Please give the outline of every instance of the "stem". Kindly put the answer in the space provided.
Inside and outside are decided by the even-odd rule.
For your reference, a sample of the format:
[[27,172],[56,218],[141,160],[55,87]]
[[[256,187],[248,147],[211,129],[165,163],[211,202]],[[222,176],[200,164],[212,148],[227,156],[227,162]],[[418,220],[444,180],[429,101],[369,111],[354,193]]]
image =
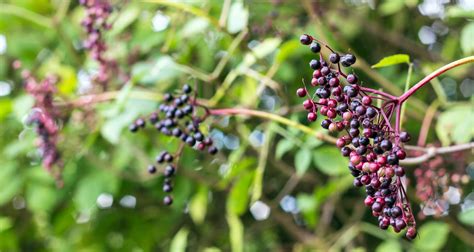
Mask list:
[[469,56],[455,61],[448,64],[436,70],[424,78],[416,84],[406,92],[398,98],[399,103],[403,103],[405,101],[418,90],[433,79],[437,77],[443,73],[449,70],[464,64],[466,64],[474,62],[474,56]]
[[382,91],[377,90],[365,87],[360,87],[360,90],[371,93],[377,94],[384,97],[388,98],[392,100],[396,100],[397,98],[398,97],[389,94]]
[[408,158],[404,160],[401,160],[400,163],[404,165],[414,165],[422,163],[439,154],[445,154],[462,151],[470,150],[474,150],[474,142],[470,142],[470,143],[461,144],[452,146],[443,147],[435,148],[437,147],[426,148],[415,146],[405,146],[406,150],[422,151],[426,153],[422,155],[417,157],[412,158]]
[[[408,65],[409,65],[407,77],[406,79],[404,92],[407,92],[409,88],[411,78],[413,67],[413,63],[409,63]],[[399,106],[403,107],[401,109],[400,129],[401,127],[402,129],[403,120],[406,108],[406,104],[405,107],[403,104]]]
[[317,138],[331,143],[335,143],[336,139],[330,136],[314,130],[313,129],[301,124],[278,115],[262,111],[248,109],[242,108],[228,108],[224,109],[210,109],[209,111],[211,115],[247,115],[254,116],[267,119],[284,124],[291,127],[296,128],[310,135],[314,135]]

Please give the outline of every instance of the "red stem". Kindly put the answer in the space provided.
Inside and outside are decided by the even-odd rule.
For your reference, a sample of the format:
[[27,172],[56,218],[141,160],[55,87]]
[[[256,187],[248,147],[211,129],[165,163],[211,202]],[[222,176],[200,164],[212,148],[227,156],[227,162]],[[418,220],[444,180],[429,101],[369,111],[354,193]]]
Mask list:
[[397,99],[399,103],[400,104],[404,102],[405,101],[418,90],[433,79],[437,77],[443,73],[451,69],[461,65],[469,63],[474,62],[474,56],[470,56],[450,63],[436,70],[424,78],[416,84],[406,92],[399,97]]

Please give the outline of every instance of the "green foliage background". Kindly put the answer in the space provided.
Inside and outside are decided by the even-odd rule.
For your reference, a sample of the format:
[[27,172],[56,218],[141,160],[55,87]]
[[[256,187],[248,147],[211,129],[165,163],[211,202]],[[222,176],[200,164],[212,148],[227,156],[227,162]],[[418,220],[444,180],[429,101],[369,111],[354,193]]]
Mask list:
[[[307,64],[313,55],[297,41],[301,33],[309,33],[327,42],[338,51],[355,53],[359,57],[354,69],[367,86],[399,94],[404,89],[408,66],[404,64],[376,69],[369,68],[385,56],[407,53],[414,64],[412,83],[441,65],[474,53],[474,11],[463,9],[454,4],[447,5],[443,19],[425,17],[419,13],[418,0],[371,1],[367,4],[356,1],[238,1],[191,0],[173,1],[115,1],[117,8],[113,15],[114,28],[105,35],[110,46],[109,55],[119,60],[121,68],[132,75],[129,83],[113,83],[112,90],[117,91],[116,99],[67,111],[67,120],[62,123],[60,147],[64,161],[64,188],[57,189],[54,181],[42,167],[35,154],[34,132],[24,126],[23,121],[33,102],[22,89],[20,74],[11,68],[12,60],[19,59],[39,76],[54,72],[60,76],[58,103],[78,99],[79,72],[91,72],[96,66],[79,47],[84,35],[79,23],[85,12],[74,0],[2,0],[0,6],[0,32],[7,40],[6,52],[0,55],[0,80],[11,85],[11,93],[0,98],[0,251],[185,251],[310,251],[315,250],[330,251],[465,251],[472,250],[473,211],[460,215],[459,207],[453,206],[447,217],[419,219],[420,237],[411,243],[391,231],[379,231],[375,219],[363,205],[364,192],[352,187],[352,180],[346,169],[346,161],[333,146],[291,127],[260,118],[246,117],[211,118],[207,122],[231,139],[238,138],[240,143],[236,149],[224,149],[215,159],[187,150],[182,158],[174,193],[175,204],[169,208],[162,205],[161,176],[149,176],[145,169],[162,147],[175,149],[177,144],[150,131],[132,136],[125,128],[137,117],[156,109],[161,93],[177,88],[185,82],[197,83],[200,95],[208,105],[216,108],[241,107],[269,111],[305,124],[304,114],[298,112],[301,100],[294,98],[295,91],[311,73]],[[473,77],[473,67],[463,67],[452,71],[422,90],[408,104],[404,126],[416,140],[426,109],[435,102],[439,110],[428,136],[428,142],[440,142],[445,145],[467,142],[473,138],[473,109],[471,97],[463,96],[459,88],[461,81]],[[418,38],[419,28],[432,25],[435,21],[449,29],[432,46],[423,45]],[[272,208],[269,219],[256,221],[248,209],[258,199]],[[286,195],[295,196],[300,213],[294,214],[283,212],[278,202]],[[115,200],[111,208],[99,209],[95,200],[103,193],[111,194]],[[155,32],[151,23],[157,14],[170,18],[165,30]],[[264,144],[256,146],[248,136],[255,130],[264,132]],[[118,201],[129,194],[136,197],[135,208],[124,208]],[[409,188],[416,213],[419,209],[413,188]],[[320,132],[319,122],[309,126]]]

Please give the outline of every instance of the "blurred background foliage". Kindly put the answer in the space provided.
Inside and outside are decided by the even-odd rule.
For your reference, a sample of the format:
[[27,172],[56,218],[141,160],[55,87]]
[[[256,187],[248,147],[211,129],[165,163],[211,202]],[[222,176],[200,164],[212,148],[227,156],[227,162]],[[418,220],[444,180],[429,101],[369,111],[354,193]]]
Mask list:
[[[474,53],[474,7],[472,1],[392,0],[300,1],[292,0],[182,0],[114,1],[113,29],[106,33],[109,54],[131,78],[128,83],[114,83],[111,88],[117,99],[63,111],[60,148],[64,162],[64,188],[58,189],[53,178],[42,168],[35,146],[35,133],[23,123],[34,101],[22,89],[20,74],[10,66],[18,58],[39,77],[51,72],[59,75],[57,103],[78,99],[83,88],[88,86],[96,65],[80,47],[84,34],[79,24],[85,13],[75,0],[0,0],[0,251],[185,251],[310,251],[314,250],[331,251],[469,251],[473,250],[472,229],[474,221],[472,181],[464,190],[460,205],[454,205],[441,217],[418,218],[420,237],[411,243],[392,231],[379,231],[375,220],[363,204],[364,191],[353,188],[346,161],[336,148],[294,128],[258,118],[244,117],[215,117],[205,121],[212,126],[211,134],[222,151],[212,159],[187,149],[181,161],[174,194],[175,202],[170,208],[162,205],[162,177],[147,175],[146,166],[163,147],[173,151],[177,144],[150,131],[132,136],[126,129],[135,118],[156,109],[161,93],[178,88],[184,83],[197,83],[201,99],[211,107],[242,107],[268,111],[307,124],[294,92],[311,73],[307,64],[313,55],[297,41],[301,33],[309,33],[325,41],[338,51],[355,53],[359,59],[354,69],[367,86],[399,94],[404,88],[408,68],[406,64],[377,69],[369,67],[386,56],[398,53],[409,55],[414,67],[412,83],[443,64]],[[419,92],[409,101],[404,126],[412,135],[415,143],[427,108],[437,110],[426,142],[446,145],[471,141],[473,137],[473,108],[474,72],[472,67],[462,67],[447,73]],[[421,212],[412,184],[408,189],[416,212]],[[473,163],[465,170],[473,179]],[[309,126],[320,132],[319,122]]]

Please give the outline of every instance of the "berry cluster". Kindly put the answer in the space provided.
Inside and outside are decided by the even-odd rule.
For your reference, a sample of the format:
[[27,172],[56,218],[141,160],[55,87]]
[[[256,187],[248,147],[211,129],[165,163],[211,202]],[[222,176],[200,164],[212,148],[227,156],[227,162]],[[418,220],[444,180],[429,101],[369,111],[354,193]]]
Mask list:
[[422,163],[420,167],[416,168],[414,171],[416,186],[416,195],[423,203],[421,207],[424,210],[419,213],[419,217],[423,218],[428,215],[441,216],[447,213],[449,209],[449,205],[459,204],[461,199],[462,190],[462,186],[467,184],[469,181],[469,175],[463,173],[467,164],[465,155],[461,152],[443,156],[438,156],[427,162]]
[[29,124],[34,125],[36,133],[39,137],[37,143],[42,160],[43,165],[49,172],[55,164],[61,166],[59,153],[56,146],[58,139],[59,129],[55,121],[58,115],[58,112],[53,104],[53,97],[56,92],[56,88],[55,85],[58,80],[56,76],[49,75],[43,80],[39,82],[27,71],[25,71],[21,74],[24,80],[24,88],[30,95],[34,97],[35,102],[34,107],[28,117],[26,123]]
[[[392,128],[390,121],[395,105],[394,101],[380,95],[374,94],[373,90],[360,86],[358,78],[354,73],[346,75],[340,67],[348,67],[356,63],[356,57],[351,54],[339,54],[326,45],[306,34],[300,37],[301,43],[309,46],[311,51],[319,54],[319,59],[313,59],[308,64],[313,71],[311,85],[315,90],[312,94],[306,86],[297,90],[297,96],[302,98],[308,97],[302,104],[307,111],[307,119],[312,122],[317,120],[317,112],[324,117],[320,125],[331,132],[340,134],[336,144],[341,150],[342,155],[349,158],[349,169],[354,178],[354,186],[359,187],[365,187],[367,196],[364,202],[371,209],[374,216],[378,217],[380,229],[387,229],[390,225],[397,233],[408,227],[406,237],[412,239],[416,237],[416,223],[409,204],[401,178],[405,175],[404,169],[399,165],[399,161],[405,158],[406,154],[402,147],[402,142],[407,142],[411,139],[407,132],[398,132]],[[327,62],[323,57],[322,45],[330,51]],[[380,107],[375,105],[374,99],[381,99],[384,104]]]
[[[156,164],[166,164],[163,173],[165,177],[163,188],[164,193],[169,193],[173,191],[172,181],[172,177],[176,174],[178,159],[184,146],[187,145],[201,151],[207,150],[209,154],[214,155],[219,151],[213,144],[212,138],[206,137],[200,129],[200,125],[203,119],[197,115],[197,109],[202,106],[197,104],[195,97],[196,94],[189,85],[185,84],[180,92],[175,94],[167,93],[164,96],[164,103],[159,105],[159,109],[149,115],[149,121],[159,133],[179,139],[181,143],[180,147],[176,153],[172,154],[167,151],[162,151],[156,158]],[[139,117],[128,129],[132,132],[136,132],[140,129],[145,128],[147,124],[145,119]],[[163,201],[165,205],[170,205],[173,201],[172,196],[166,195]],[[148,172],[152,174],[156,173],[157,168],[154,164],[148,165]],[[203,107],[206,111],[207,116],[207,109]]]
[[83,46],[86,50],[90,51],[91,57],[99,63],[98,73],[94,77],[94,81],[105,88],[106,85],[111,76],[112,72],[116,67],[116,62],[105,57],[106,50],[108,49],[103,37],[103,31],[111,29],[111,25],[108,21],[109,16],[112,11],[112,7],[108,0],[79,0],[80,4],[86,8],[86,17],[82,20],[81,24],[86,32],[88,37],[83,41]]

